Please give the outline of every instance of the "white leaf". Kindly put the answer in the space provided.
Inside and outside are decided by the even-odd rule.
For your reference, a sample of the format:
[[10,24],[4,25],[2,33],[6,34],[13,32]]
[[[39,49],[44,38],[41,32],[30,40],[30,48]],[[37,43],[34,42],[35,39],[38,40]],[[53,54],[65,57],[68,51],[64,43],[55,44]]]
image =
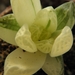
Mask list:
[[23,49],[29,52],[36,52],[37,50],[36,46],[31,37],[31,34],[27,25],[23,25],[19,30],[16,35],[15,40],[18,46]]
[[37,13],[41,10],[40,0],[11,0],[11,4],[13,11],[14,15],[16,19],[20,25],[21,26],[25,24],[31,25],[33,22]]
[[8,29],[0,27],[0,38],[7,42],[11,44],[16,45],[15,38],[17,31],[15,31]]
[[72,48],[73,41],[73,37],[72,32],[70,28],[71,27],[65,26],[62,30],[62,32],[60,34],[55,40],[51,51],[50,54],[51,57],[59,56],[65,53],[70,50],[71,46]]
[[64,71],[63,62],[63,60],[62,56],[58,57],[54,58],[56,57],[51,57],[48,55],[45,63],[42,68],[44,71],[45,73],[46,71],[47,75],[63,75]]
[[39,51],[38,51],[34,53],[25,52],[25,51],[19,48],[13,51],[13,52],[8,55],[5,61],[4,70],[4,75],[31,75],[35,73],[37,71],[42,67],[44,63],[46,58],[46,54],[42,53]]

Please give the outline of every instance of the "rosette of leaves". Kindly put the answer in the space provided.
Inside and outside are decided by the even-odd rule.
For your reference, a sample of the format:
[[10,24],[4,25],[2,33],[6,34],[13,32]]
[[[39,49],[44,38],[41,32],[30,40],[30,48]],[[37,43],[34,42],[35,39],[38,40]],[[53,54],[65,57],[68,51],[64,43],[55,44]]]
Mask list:
[[8,55],[5,61],[4,70],[4,75],[31,75],[38,71],[41,67],[48,75],[63,75],[64,71],[63,70],[63,60],[62,55],[68,51],[69,51],[72,45],[73,41],[73,36],[71,30],[72,29],[75,22],[74,9],[75,4],[73,3],[75,2],[71,1],[61,5],[58,7],[54,9],[52,6],[47,7],[43,9],[41,7],[40,0],[11,0],[11,7],[12,5],[13,14],[9,14],[0,18],[0,38],[11,44],[15,45],[19,47]]

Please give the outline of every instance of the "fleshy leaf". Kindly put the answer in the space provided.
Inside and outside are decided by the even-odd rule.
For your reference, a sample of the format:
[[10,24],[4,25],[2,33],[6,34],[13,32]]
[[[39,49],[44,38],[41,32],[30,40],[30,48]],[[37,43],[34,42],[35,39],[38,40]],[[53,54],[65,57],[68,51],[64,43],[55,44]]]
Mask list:
[[4,75],[31,75],[35,73],[37,71],[42,67],[44,63],[46,58],[46,54],[42,53],[39,51],[38,51],[34,53],[25,52],[25,51],[19,48],[13,51],[13,52],[8,55],[5,61],[4,70]]
[[43,26],[34,24],[32,25],[31,25],[29,29],[31,33],[32,40],[34,41],[38,41],[41,34],[43,30]]
[[39,50],[44,53],[49,53],[51,51],[53,43],[54,43],[54,39],[53,38],[49,38],[51,39],[45,40],[38,41],[37,40],[36,45],[38,49]]
[[[42,31],[39,32],[42,34],[38,35],[39,40],[48,39],[55,30],[56,32],[57,26],[57,17],[55,12],[53,8],[54,7],[48,7],[46,8],[45,8],[40,11],[39,12],[36,16],[35,20],[33,24],[34,25],[38,26],[36,27],[42,27]],[[37,34],[36,32],[35,37]],[[34,33],[33,31],[32,34]],[[36,30],[35,28],[34,30]],[[32,37],[34,37],[33,35]],[[39,29],[40,28],[38,28],[38,29]],[[45,36],[46,36],[46,37],[45,38]]]
[[20,27],[16,20],[17,19],[15,19],[13,14],[9,14],[7,15],[6,15],[2,17],[0,17],[0,27],[1,27],[15,31],[18,31]]
[[48,55],[45,63],[42,68],[44,71],[44,73],[45,71],[47,75],[64,75],[64,68],[63,65],[64,67],[63,58],[62,56],[58,57],[53,58],[55,57],[51,57]]
[[12,30],[0,27],[0,38],[7,42],[11,44],[16,45],[15,38],[17,32]]
[[21,0],[23,1],[19,0],[10,0],[11,2],[11,4],[13,11],[14,14],[16,19],[20,25],[21,26],[25,24],[31,25],[33,22],[37,13],[41,10],[41,7],[40,0]]
[[62,30],[59,36],[56,38],[52,47],[52,49],[50,53],[50,56],[53,57],[59,56],[65,53],[70,50],[71,47],[73,43],[73,37],[72,32],[70,28],[71,27],[65,26]]
[[73,9],[74,20],[75,18],[75,0],[73,3],[73,7],[74,11]]
[[19,30],[16,35],[15,40],[18,46],[23,49],[29,52],[36,52],[37,50],[36,46],[32,39],[31,38],[31,34],[27,25],[23,25]]
[[2,17],[0,17],[0,38],[7,42],[11,44],[16,45],[15,40],[15,36],[20,27],[19,26],[16,20],[15,19],[13,14],[9,14],[7,15],[6,15]]
[[75,21],[74,15],[75,11],[74,8],[75,10],[74,6],[75,8],[75,3],[72,1],[65,3],[59,6],[55,9],[57,15],[58,25],[57,29],[59,30],[65,27],[66,26],[68,26],[72,29],[74,25]]

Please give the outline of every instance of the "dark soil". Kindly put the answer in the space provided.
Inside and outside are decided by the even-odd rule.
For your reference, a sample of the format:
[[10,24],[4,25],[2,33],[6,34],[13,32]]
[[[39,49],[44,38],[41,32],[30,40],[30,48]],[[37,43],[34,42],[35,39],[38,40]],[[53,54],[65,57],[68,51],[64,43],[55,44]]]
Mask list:
[[[75,75],[75,27],[74,25],[72,32],[73,32],[74,40],[72,48],[71,47],[70,51],[63,55],[64,61],[64,67],[65,71],[64,69],[64,75]],[[15,49],[16,49],[16,47],[12,45],[7,43],[0,39],[0,75],[3,75],[4,65],[5,57],[6,59],[7,55]],[[63,3],[68,1],[70,0],[41,0],[41,3],[43,8],[51,5],[51,6],[55,7],[54,8]],[[10,5],[10,1],[9,3],[10,0],[0,0],[0,12],[2,12],[6,7]],[[33,75],[48,75],[42,71],[42,69],[41,69],[36,73]]]

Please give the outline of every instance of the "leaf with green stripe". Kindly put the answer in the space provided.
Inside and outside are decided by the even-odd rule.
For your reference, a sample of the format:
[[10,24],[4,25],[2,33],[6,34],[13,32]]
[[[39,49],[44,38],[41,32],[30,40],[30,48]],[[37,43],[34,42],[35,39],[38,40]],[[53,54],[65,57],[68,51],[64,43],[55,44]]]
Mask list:
[[17,19],[15,19],[13,14],[10,14],[6,15],[0,18],[0,27],[6,28],[11,30],[18,31],[20,27],[16,20]]
[[74,16],[75,18],[74,14],[75,10],[74,11],[75,3],[72,1],[65,3],[59,6],[55,9],[57,16],[58,25],[57,29],[59,30],[65,27],[66,26],[68,26],[72,29],[74,25],[75,21],[75,20]]
[[16,20],[15,19],[13,14],[9,14],[0,18],[0,38],[7,42],[11,44],[16,45],[15,40],[15,36],[19,28],[20,28]]
[[[44,39],[49,39],[52,33],[56,31],[57,28],[57,17],[53,7],[50,6],[50,7],[47,7],[43,9],[41,11],[39,11],[39,13],[36,16],[35,20],[34,20],[33,24],[30,26],[30,31],[32,35],[33,40],[36,40],[37,41],[37,40],[44,40]],[[37,39],[35,38],[36,35]],[[35,26],[34,28],[32,26]],[[36,34],[35,31],[36,31]],[[36,26],[35,25],[36,25]],[[36,31],[37,30],[37,31]],[[46,37],[45,37],[46,36]]]

